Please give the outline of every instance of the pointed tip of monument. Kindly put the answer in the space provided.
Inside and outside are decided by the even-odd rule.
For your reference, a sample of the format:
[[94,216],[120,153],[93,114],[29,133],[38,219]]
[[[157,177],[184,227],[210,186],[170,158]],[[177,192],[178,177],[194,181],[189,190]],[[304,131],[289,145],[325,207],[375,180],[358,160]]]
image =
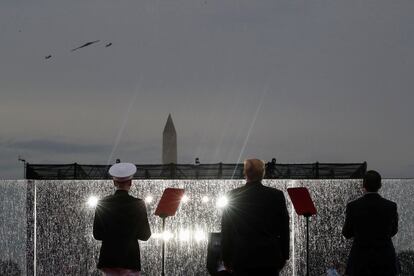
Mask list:
[[169,115],[168,115],[166,124],[173,124],[173,122],[172,117],[170,112]]
[[171,113],[169,113],[166,124],[164,130],[164,132],[170,132],[175,133],[176,131],[175,132],[175,128],[172,118]]

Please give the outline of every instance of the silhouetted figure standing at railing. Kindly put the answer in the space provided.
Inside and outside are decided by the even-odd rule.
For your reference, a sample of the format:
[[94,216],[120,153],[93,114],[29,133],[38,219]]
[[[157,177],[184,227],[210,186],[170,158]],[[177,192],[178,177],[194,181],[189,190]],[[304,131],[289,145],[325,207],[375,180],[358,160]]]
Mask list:
[[136,171],[135,165],[130,163],[117,163],[110,168],[109,173],[113,178],[114,184],[117,189],[114,195],[108,196],[100,200],[96,208],[93,229],[93,235],[95,239],[102,240],[102,244],[99,257],[98,268],[103,271],[106,276],[139,276],[141,268],[140,257],[140,252],[138,240],[148,240],[151,235],[145,204],[143,200],[133,197],[128,194],[132,183],[132,178]]
[[392,276],[397,274],[397,263],[395,250],[391,239],[398,231],[398,216],[396,203],[383,198],[377,193],[381,186],[381,177],[379,173],[375,171],[368,171],[364,177],[363,182],[363,187],[365,192],[363,196],[349,203],[346,208],[346,218],[342,233],[347,238],[353,238],[353,242],[347,265],[347,275],[352,276]]
[[277,276],[289,257],[289,218],[284,195],[280,190],[262,185],[261,181],[265,172],[265,165],[263,161],[256,159],[249,159],[244,162],[244,172],[247,182],[244,186],[233,190],[228,194],[228,204],[224,210],[221,223],[222,239],[222,257],[226,270],[233,271],[234,275]]

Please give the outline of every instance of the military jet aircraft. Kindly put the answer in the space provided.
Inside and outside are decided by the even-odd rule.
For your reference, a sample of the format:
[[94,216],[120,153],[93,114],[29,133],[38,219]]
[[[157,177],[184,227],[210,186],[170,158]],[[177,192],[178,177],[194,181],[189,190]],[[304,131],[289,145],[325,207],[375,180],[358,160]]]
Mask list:
[[94,41],[88,42],[82,45],[71,50],[72,52],[79,49],[86,47],[99,42],[101,40],[98,40]]

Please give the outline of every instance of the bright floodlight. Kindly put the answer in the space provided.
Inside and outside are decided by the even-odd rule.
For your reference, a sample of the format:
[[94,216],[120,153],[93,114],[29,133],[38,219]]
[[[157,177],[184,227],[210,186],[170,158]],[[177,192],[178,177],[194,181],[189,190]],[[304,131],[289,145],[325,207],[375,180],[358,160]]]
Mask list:
[[202,230],[198,230],[194,233],[194,237],[197,242],[199,242],[205,240],[206,240],[206,233]]
[[223,208],[227,206],[228,202],[228,198],[226,196],[222,196],[219,198],[218,199],[216,203],[216,206],[219,208]]
[[190,237],[190,231],[185,229],[182,229],[179,234],[179,240],[182,241],[189,241]]
[[99,200],[98,197],[94,196],[90,196],[87,201],[87,205],[92,208],[96,207],[97,204]]
[[166,241],[170,240],[173,236],[173,234],[171,232],[167,231],[159,233],[153,233],[151,236],[151,238],[158,239],[164,239],[162,240]]
[[202,198],[202,202],[205,203],[207,203],[209,201],[209,197],[207,196],[203,196]]
[[173,235],[172,233],[168,231],[164,231],[161,236],[163,237],[161,238],[165,240],[163,241],[167,241],[171,239],[172,237],[173,239]]
[[189,197],[187,195],[183,195],[181,199],[182,202],[185,203],[189,201]]
[[159,239],[162,238],[162,233],[152,233],[151,236],[151,238],[155,239]]
[[150,195],[149,195],[145,198],[145,202],[147,203],[151,203],[153,201],[153,197]]

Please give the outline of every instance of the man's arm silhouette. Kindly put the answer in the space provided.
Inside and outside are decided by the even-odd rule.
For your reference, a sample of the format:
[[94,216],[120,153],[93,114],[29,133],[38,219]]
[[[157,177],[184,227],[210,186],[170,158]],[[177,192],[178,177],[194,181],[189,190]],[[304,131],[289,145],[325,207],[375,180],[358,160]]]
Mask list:
[[342,232],[343,236],[348,239],[353,237],[354,236],[352,222],[350,208],[349,203],[346,208],[345,222],[343,227]]
[[147,213],[145,204],[143,201],[139,201],[137,205],[137,210],[139,213],[139,219],[138,226],[137,239],[145,241],[149,239],[151,235],[151,232],[147,216]]
[[283,193],[281,193],[281,198],[282,196],[281,202],[282,218],[281,216],[282,222],[281,237],[282,245],[281,243],[283,257],[285,260],[289,260],[290,243],[289,222],[289,218],[285,197]]
[[93,237],[97,240],[102,240],[104,235],[104,231],[102,221],[102,214],[100,209],[99,202],[97,206],[96,206],[94,219],[93,226]]
[[393,216],[391,232],[391,236],[393,236],[397,234],[398,230],[398,217],[397,206],[394,202],[393,204]]
[[227,210],[225,208],[223,211],[221,223],[221,253],[223,262],[226,269],[231,269],[231,258],[232,250],[231,239],[231,235],[232,235],[230,227],[230,218]]

